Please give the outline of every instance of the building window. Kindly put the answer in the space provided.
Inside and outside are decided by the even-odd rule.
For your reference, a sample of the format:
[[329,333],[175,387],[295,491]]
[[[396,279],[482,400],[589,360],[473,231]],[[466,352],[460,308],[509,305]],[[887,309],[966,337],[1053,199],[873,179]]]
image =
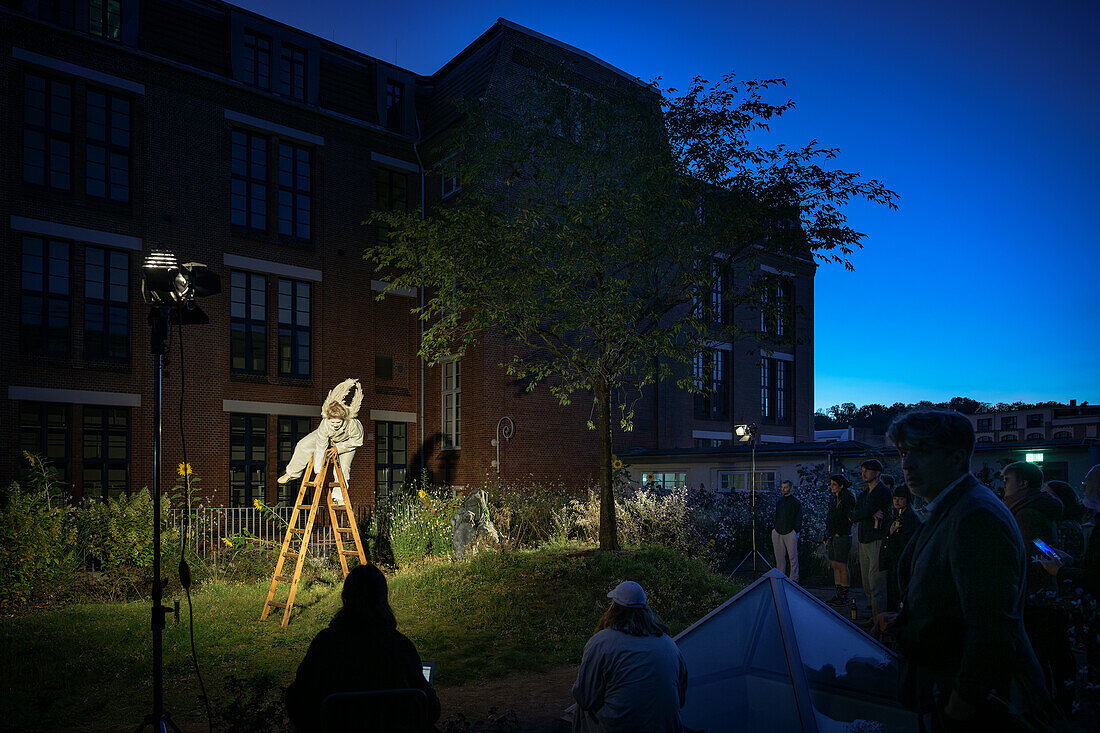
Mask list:
[[[751,471],[719,471],[719,492],[727,492],[736,491],[740,492],[752,490]],[[757,491],[774,491],[776,487],[776,474],[772,471],[757,471],[756,476],[756,483],[755,487]]]
[[69,419],[70,409],[68,405],[47,403],[21,402],[19,410],[19,449],[39,456],[54,466],[60,473],[64,481],[69,482]]
[[[290,461],[297,443],[311,431],[311,419],[306,417],[286,416],[278,416],[277,425],[278,474],[282,475]],[[284,506],[292,504],[295,500],[300,489],[300,481],[291,481],[285,484],[277,484],[277,503]]]
[[709,300],[709,307],[706,315],[707,323],[714,325],[720,325],[724,323],[724,308],[725,278],[723,272],[722,263],[716,262],[712,264],[712,282]]
[[254,500],[265,500],[266,454],[266,415],[230,413],[230,498],[231,506],[251,506]]
[[279,278],[278,283],[279,357],[279,371],[281,375],[300,377],[309,377],[311,362],[311,315],[310,286],[308,282]]
[[446,449],[460,449],[461,422],[460,362],[457,358],[442,364],[442,447]]
[[1042,433],[1029,433],[1025,436],[1027,440],[1040,440],[1044,437]]
[[407,423],[376,421],[376,428],[376,501],[383,504],[392,503],[393,499],[400,496],[404,490],[407,468]]
[[992,437],[987,435],[983,436],[979,436],[976,441],[980,443],[987,442],[992,442]]
[[777,276],[772,276],[765,279],[765,289],[763,299],[764,307],[761,313],[761,332],[772,334],[779,338],[790,336],[793,326],[794,303],[793,298],[793,286],[789,279]]
[[280,94],[304,102],[306,98],[306,51],[300,48],[287,43],[282,43],[280,61]]
[[992,418],[978,418],[977,421],[977,431],[992,431]]
[[69,262],[70,247],[69,243],[25,236],[23,240],[22,266],[21,321],[21,345],[24,352],[68,356],[70,347],[70,285]]
[[1001,436],[1001,442],[1017,441],[1019,437],[1014,434],[1006,434]]
[[1030,414],[1026,416],[1026,427],[1030,428],[1043,426],[1043,414]]
[[265,137],[240,130],[233,130],[231,149],[232,163],[231,186],[231,224],[262,232],[266,231],[267,195],[267,162],[268,142]]
[[115,41],[121,41],[121,0],[89,0],[88,9],[88,32],[93,35]]
[[86,96],[86,193],[90,196],[121,202],[130,201],[130,151],[131,105],[128,99],[97,91],[89,90]]
[[129,463],[129,414],[127,408],[109,408],[84,406],[83,411],[83,451],[82,460],[83,496],[105,501],[123,495],[129,495],[128,469]]
[[309,241],[311,233],[311,165],[309,149],[285,143],[278,143],[278,234]]
[[694,358],[694,374],[697,387],[709,390],[696,393],[694,397],[695,407],[695,418],[700,419],[717,419],[729,416],[729,401],[728,397],[729,387],[729,352],[723,349],[708,349]]
[[375,380],[389,380],[394,378],[394,360],[392,356],[388,355],[375,355]]
[[656,473],[651,473],[643,474],[643,487],[653,489],[657,489],[669,491],[686,488],[686,472],[670,472]]
[[1017,416],[1013,416],[1009,417],[1002,417],[1000,430],[1013,430],[1017,428]]
[[244,83],[265,90],[270,89],[271,38],[247,29],[244,32]]
[[90,360],[125,361],[129,359],[129,255],[125,252],[88,246],[85,251],[84,316],[84,358]]
[[63,191],[71,191],[72,86],[68,84],[27,73],[24,88],[23,178],[25,182]]
[[1068,439],[1073,437],[1071,431],[1060,430],[1062,431],[1057,431],[1052,435],[1053,439]]
[[694,447],[698,448],[727,447],[732,445],[732,441],[727,439],[699,438],[694,438]]
[[[376,175],[376,210],[385,212],[389,211],[404,212],[408,211],[408,175],[387,169],[379,168]],[[388,233],[389,227],[380,224],[376,226],[379,240],[384,239]]]
[[231,369],[236,372],[253,373],[267,373],[266,350],[266,276],[238,271],[232,271],[230,276],[231,288]]
[[442,184],[441,194],[444,199],[452,195],[461,189],[458,178],[457,168],[453,154],[440,164],[440,169]]
[[388,79],[386,87],[386,100],[385,104],[386,114],[385,127],[392,131],[403,132],[404,126],[403,116],[404,106],[404,85],[398,82]]
[[52,22],[67,28],[75,28],[75,0],[38,0],[38,17],[45,21]]
[[770,423],[782,425],[790,424],[792,401],[791,397],[792,381],[792,363],[786,360],[766,358],[761,360],[761,412],[763,420]]

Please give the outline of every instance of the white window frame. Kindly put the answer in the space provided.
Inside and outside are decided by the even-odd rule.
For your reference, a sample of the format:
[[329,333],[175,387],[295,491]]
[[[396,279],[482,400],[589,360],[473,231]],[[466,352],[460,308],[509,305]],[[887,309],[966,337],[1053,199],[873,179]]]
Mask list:
[[[443,159],[439,164],[441,179],[441,199],[445,200],[461,190],[461,186],[458,182],[458,180],[454,165],[450,162],[457,157],[457,153],[453,153]],[[450,187],[447,186],[449,181]]]
[[[749,493],[751,489],[750,478],[752,471],[748,470],[718,470],[717,475],[717,492],[722,493]],[[778,484],[777,471],[757,469],[756,473],[758,478],[757,490],[763,492],[775,490]],[[723,479],[730,476],[729,488],[723,488]],[[742,488],[736,488],[736,477],[741,477]],[[770,476],[770,480],[765,477]]]
[[[460,359],[456,357],[441,362],[441,409],[442,431],[442,450],[458,450],[461,446],[461,378]],[[450,372],[451,383],[448,390],[448,372]]]

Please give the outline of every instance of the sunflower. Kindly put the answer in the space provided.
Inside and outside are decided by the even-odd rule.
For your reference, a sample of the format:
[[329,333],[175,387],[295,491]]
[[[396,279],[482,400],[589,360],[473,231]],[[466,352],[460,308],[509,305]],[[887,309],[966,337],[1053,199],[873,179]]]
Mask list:
[[621,469],[623,466],[623,462],[617,457],[613,456],[612,465],[615,470]]
[[223,543],[228,547],[232,547],[233,545],[232,541],[227,538],[223,538]]
[[177,475],[180,477],[184,477],[189,475],[193,472],[190,463],[178,463]]
[[424,499],[426,496],[426,494],[425,490],[421,489],[420,491],[419,489],[418,495],[420,499]]
[[259,499],[255,499],[253,503],[254,508],[258,510],[262,510],[263,506]]

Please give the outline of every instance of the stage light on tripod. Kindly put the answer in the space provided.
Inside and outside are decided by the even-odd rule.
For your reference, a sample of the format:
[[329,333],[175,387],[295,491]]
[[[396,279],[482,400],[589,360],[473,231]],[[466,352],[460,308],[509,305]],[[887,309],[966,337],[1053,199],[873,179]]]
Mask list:
[[737,425],[734,432],[738,442],[750,442],[755,438],[757,429],[755,422],[744,425]]
[[143,298],[150,306],[172,309],[171,322],[181,321],[184,325],[209,323],[209,318],[194,304],[197,298],[221,293],[220,276],[202,263],[191,262],[180,265],[175,255],[167,250],[157,249],[149,252],[142,266],[141,286]]

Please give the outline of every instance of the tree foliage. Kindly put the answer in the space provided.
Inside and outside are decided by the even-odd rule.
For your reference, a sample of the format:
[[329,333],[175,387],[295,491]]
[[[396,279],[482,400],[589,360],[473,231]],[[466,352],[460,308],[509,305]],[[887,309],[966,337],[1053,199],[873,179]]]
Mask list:
[[884,434],[887,428],[894,418],[911,410],[936,408],[954,410],[967,415],[1025,410],[1049,407],[1068,407],[1068,405],[1054,401],[1031,403],[1021,401],[989,403],[958,395],[947,401],[935,402],[925,400],[914,403],[896,402],[889,406],[873,403],[857,407],[854,403],[848,402],[834,405],[823,411],[819,410],[815,414],[815,429],[819,430],[854,427],[871,429],[875,434]]
[[[877,181],[826,167],[837,153],[813,142],[799,149],[759,146],[754,138],[793,106],[793,102],[771,103],[763,97],[783,80],[739,82],[732,74],[713,85],[698,78],[684,94],[636,85],[611,89],[556,69],[544,69],[518,92],[495,91],[464,107],[464,120],[452,138],[461,192],[457,202],[426,213],[377,213],[371,221],[385,225],[389,236],[365,254],[396,288],[425,287],[429,297],[418,313],[426,326],[420,354],[431,362],[464,349],[490,327],[517,345],[504,370],[531,390],[543,383],[563,405],[580,393],[593,400],[600,441],[602,494],[601,547],[615,547],[610,435],[612,395],[674,376],[684,389],[703,389],[683,367],[717,342],[763,336],[744,321],[718,317],[712,296],[728,307],[749,305],[776,318],[780,305],[767,297],[759,265],[770,257],[828,260],[844,263],[864,237],[846,224],[842,207],[855,198],[895,207],[896,194]],[[629,430],[631,414],[627,407],[619,419]]]

